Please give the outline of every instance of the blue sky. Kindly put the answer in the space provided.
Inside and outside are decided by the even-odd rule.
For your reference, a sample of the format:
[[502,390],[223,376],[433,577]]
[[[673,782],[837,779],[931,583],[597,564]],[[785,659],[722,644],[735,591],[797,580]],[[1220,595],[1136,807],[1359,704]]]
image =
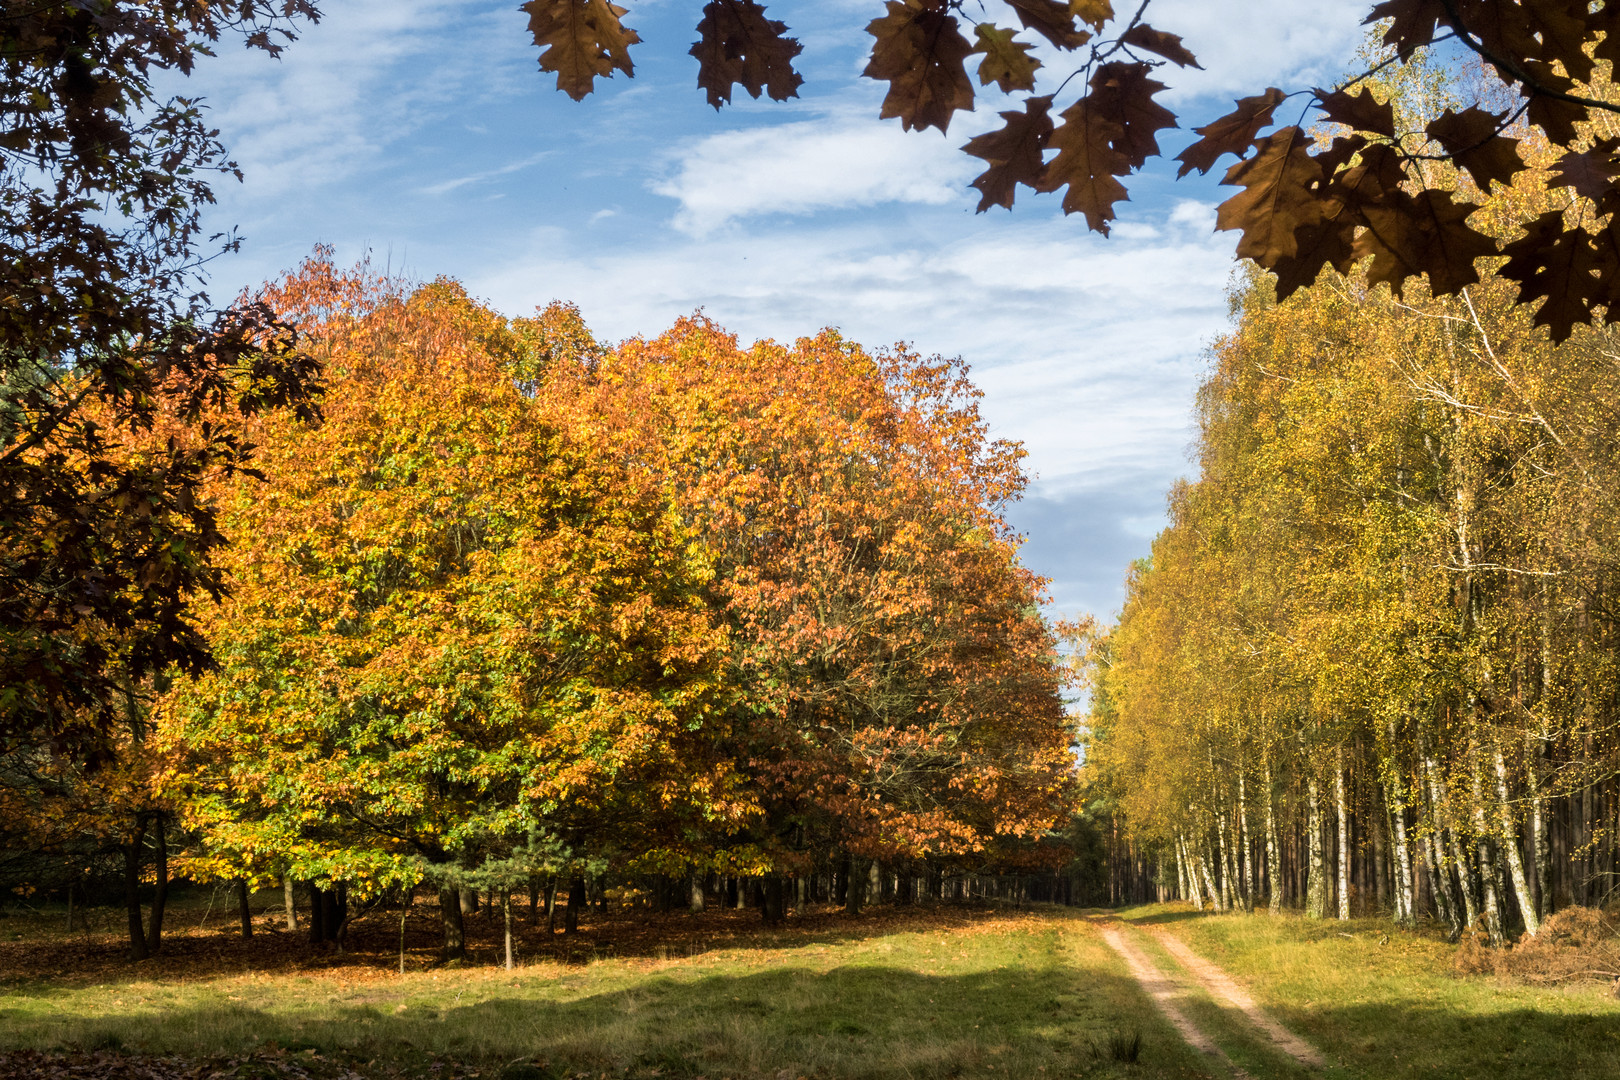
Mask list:
[[[745,338],[791,339],[829,325],[873,348],[904,341],[923,352],[962,356],[972,367],[995,435],[1024,442],[1035,483],[1011,517],[1027,538],[1023,560],[1052,579],[1053,611],[1111,616],[1122,598],[1122,575],[1162,525],[1165,489],[1187,470],[1192,398],[1208,341],[1223,327],[1234,237],[1213,232],[1216,178],[1173,181],[1173,169],[1152,162],[1107,240],[1060,213],[1054,198],[1021,195],[1016,210],[975,215],[974,162],[957,149],[1009,105],[990,87],[944,138],[876,119],[884,87],[860,77],[879,0],[776,1],[768,9],[803,41],[801,99],[785,104],[747,100],[716,114],[696,86],[696,62],[688,56],[699,0],[621,0],[642,40],[633,81],[616,75],[582,103],[571,102],[539,68],[515,0],[327,0],[325,17],[277,62],[226,44],[183,89],[203,96],[247,179],[220,184],[212,225],[240,227],[245,250],[213,264],[215,295],[226,296],[292,267],[317,243],[334,244],[341,262],[364,254],[419,279],[450,274],[509,315],[561,298],[577,302],[600,339],[656,334],[697,307]],[[1207,70],[1164,73],[1170,105],[1195,124],[1227,110],[1231,98],[1274,84],[1292,90],[1335,79],[1358,42],[1367,0],[1154,0],[1152,22],[1184,36]],[[1172,156],[1190,135],[1161,139]],[[1052,73],[1065,59],[1043,50]]]

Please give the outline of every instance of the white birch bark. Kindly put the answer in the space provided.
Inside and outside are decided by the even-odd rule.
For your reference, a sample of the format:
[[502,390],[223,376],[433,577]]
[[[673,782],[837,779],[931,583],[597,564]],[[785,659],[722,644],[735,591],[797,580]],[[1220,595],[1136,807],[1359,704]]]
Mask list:
[[1322,838],[1321,801],[1318,780],[1312,775],[1307,782],[1307,831],[1308,865],[1306,917],[1316,919],[1325,918],[1327,901],[1326,895],[1327,885]]
[[1386,797],[1390,812],[1393,874],[1395,880],[1397,920],[1408,925],[1415,920],[1415,885],[1411,852],[1407,836],[1405,819],[1406,796],[1398,758],[1394,757],[1397,744],[1397,733],[1394,720],[1392,716],[1386,720],[1390,759],[1386,764]]
[[1477,729],[1470,741],[1471,814],[1475,839],[1475,849],[1481,883],[1481,897],[1486,930],[1492,944],[1500,946],[1505,938],[1500,902],[1497,893],[1497,873],[1490,830],[1486,818],[1482,777],[1482,751],[1478,744]]
[[1200,912],[1204,911],[1204,903],[1202,887],[1198,880],[1196,868],[1193,864],[1189,847],[1183,834],[1178,834],[1177,840],[1178,846],[1178,858],[1187,871],[1187,877],[1190,887],[1187,894],[1193,902],[1196,911]]
[[1349,875],[1350,863],[1350,825],[1344,778],[1344,758],[1342,745],[1336,749],[1335,766],[1335,790],[1337,822],[1338,856],[1337,891],[1337,918],[1346,922],[1350,917]]
[[1509,800],[1505,761],[1499,744],[1493,740],[1493,758],[1498,806],[1500,812],[1502,845],[1507,857],[1510,876],[1527,932],[1532,938],[1539,932],[1539,924],[1534,897],[1531,892],[1520,852],[1517,827]]
[[1275,814],[1272,774],[1268,754],[1265,759],[1265,780],[1264,801],[1268,875],[1269,879],[1269,912],[1274,915],[1280,915],[1283,895],[1281,884],[1281,850]]
[[1256,869],[1254,843],[1249,824],[1244,769],[1240,761],[1237,780],[1238,810],[1241,847],[1244,860],[1244,868],[1240,880],[1244,910],[1252,912],[1258,891],[1258,875]]

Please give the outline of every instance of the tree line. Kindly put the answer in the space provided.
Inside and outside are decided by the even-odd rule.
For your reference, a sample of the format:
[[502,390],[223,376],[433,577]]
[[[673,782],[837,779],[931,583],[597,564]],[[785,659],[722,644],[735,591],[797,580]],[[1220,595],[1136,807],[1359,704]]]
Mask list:
[[[1405,922],[1432,916],[1456,936],[1473,930],[1500,944],[1568,905],[1601,905],[1615,894],[1620,823],[1620,670],[1615,666],[1620,555],[1620,338],[1587,325],[1556,345],[1499,272],[1448,296],[1393,294],[1364,273],[1331,274],[1279,303],[1273,276],[1252,268],[1233,279],[1231,329],[1215,342],[1198,400],[1197,476],[1170,493],[1170,523],[1131,574],[1120,622],[1091,644],[1093,695],[1086,751],[1094,796],[1154,858],[1155,887],[1222,910],[1297,905],[1313,916],[1386,912]],[[1480,220],[1501,236],[1545,215],[1583,212],[1536,171],[1479,198]],[[1408,124],[1449,106],[1452,83],[1421,63],[1393,74],[1379,93]],[[1531,130],[1517,131],[1529,158],[1544,171],[1559,155]],[[1581,137],[1597,145],[1610,133],[1595,123]],[[1456,171],[1432,180],[1469,187]]]
[[964,367],[900,350],[874,356],[835,334],[747,347],[702,316],[610,350],[596,343],[573,308],[558,303],[530,318],[504,319],[445,279],[418,287],[335,267],[322,252],[261,296],[326,375],[319,423],[293,404],[245,416],[223,407],[199,421],[172,407],[120,450],[136,462],[225,432],[253,449],[253,469],[216,469],[198,494],[219,533],[220,590],[190,597],[212,665],[122,676],[120,721],[105,760],[84,760],[18,741],[0,759],[0,819],[22,883],[60,888],[93,861],[120,860],[135,954],[160,948],[167,882],[303,883],[318,937],[339,935],[351,901],[431,889],[440,894],[446,953],[460,953],[467,897],[561,890],[570,921],[609,876],[666,905],[742,888],[774,922],[795,902],[838,896],[857,911],[869,891],[927,895],[945,871],[1052,865],[1074,801],[1073,736],[1054,633],[1038,612],[1043,582],[1021,564],[1003,509],[1024,487],[1019,446],[989,438]]

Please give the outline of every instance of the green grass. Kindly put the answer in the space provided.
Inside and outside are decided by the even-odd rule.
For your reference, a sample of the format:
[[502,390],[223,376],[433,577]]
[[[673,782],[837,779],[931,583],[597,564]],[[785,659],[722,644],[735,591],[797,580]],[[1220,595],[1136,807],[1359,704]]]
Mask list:
[[1163,925],[1244,984],[1263,1007],[1318,1048],[1348,1076],[1375,1078],[1408,1077],[1507,1080],[1620,1077],[1620,1003],[1605,983],[1534,985],[1488,976],[1457,976],[1453,966],[1455,950],[1432,933],[1402,931],[1386,920],[1313,921],[1297,916],[1193,916],[1182,908],[1154,906],[1125,912],[1128,921]]
[[[556,1073],[598,1076],[902,1078],[927,1077],[1198,1077],[1207,1073],[1154,1011],[1118,960],[1077,913],[980,916],[937,926],[922,912],[915,928],[794,940],[790,933],[773,946],[723,949],[684,959],[607,959],[577,966],[545,962],[511,972],[479,967],[393,974],[378,968],[228,975],[182,981],[127,978],[84,984],[37,978],[11,983],[0,996],[0,1049],[112,1049],[202,1056],[239,1055],[269,1047],[311,1049],[384,1072],[418,1073],[435,1059],[493,1066],[531,1060]],[[1106,1048],[1115,1035],[1142,1035],[1139,1062],[1115,1063]]]
[[[781,932],[762,932],[752,912],[623,917],[562,943],[526,932],[514,973],[486,964],[433,967],[427,912],[405,976],[393,971],[386,921],[376,927],[374,947],[339,959],[288,935],[256,934],[250,946],[184,904],[164,963],[133,965],[118,958],[116,933],[66,935],[57,919],[6,919],[0,947],[0,1051],[108,1049],[209,1059],[310,1051],[367,1077],[446,1077],[468,1070],[520,1080],[519,1062],[542,1066],[527,1077],[879,1080],[1226,1077],[1226,1068],[1181,1044],[1084,913],[1051,909],[1025,913],[878,909],[856,920],[826,910]],[[1620,1004],[1602,984],[1537,986],[1453,973],[1454,948],[1430,935],[1401,932],[1385,921],[1311,922],[1295,916],[1197,916],[1178,906],[1151,906],[1118,913],[1143,951],[1189,988],[1181,1007],[1254,1080],[1433,1077],[1442,1080],[1620,1077]],[[1312,1074],[1281,1054],[1241,1016],[1206,995],[1142,926],[1167,928],[1238,979],[1266,1009],[1326,1054],[1330,1068]],[[478,957],[492,958],[495,925],[479,921]],[[1129,1043],[1140,1033],[1138,1061],[1119,1061]]]

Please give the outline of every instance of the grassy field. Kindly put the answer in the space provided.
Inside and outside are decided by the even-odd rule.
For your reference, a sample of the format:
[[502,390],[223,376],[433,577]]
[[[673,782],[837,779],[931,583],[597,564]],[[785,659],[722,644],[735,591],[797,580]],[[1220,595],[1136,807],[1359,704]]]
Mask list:
[[[854,920],[832,912],[815,913],[800,927],[764,934],[753,912],[664,917],[670,937],[686,945],[636,950],[654,955],[606,957],[613,928],[598,928],[577,942],[574,963],[535,959],[510,973],[490,965],[391,972],[381,958],[289,958],[276,971],[230,971],[229,954],[241,941],[218,933],[210,975],[187,977],[176,969],[150,979],[132,965],[97,964],[80,976],[49,978],[12,971],[0,990],[0,1049],[109,1049],[146,1054],[235,1057],[272,1047],[319,1053],[368,1074],[440,1075],[446,1070],[517,1076],[880,1078],[939,1077],[1204,1076],[1202,1064],[1151,1009],[1123,966],[1079,914],[946,910],[874,913]],[[1106,1047],[1113,1036],[1141,1033],[1141,1059],[1134,1065],[1115,1062]],[[175,951],[195,951],[190,935]],[[704,944],[692,946],[694,924]]]
[[[1620,1001],[1607,983],[1589,981],[1537,986],[1493,976],[1459,976],[1454,973],[1455,948],[1430,935],[1401,932],[1386,921],[1314,922],[1294,916],[1197,916],[1178,907],[1144,907],[1122,913],[1126,922],[1166,928],[1239,980],[1270,1013],[1318,1047],[1349,1076],[1374,1078],[1441,1077],[1523,1080],[1620,1077]],[[1198,1014],[1221,1028],[1222,1043],[1251,1048],[1242,1024],[1209,1002]],[[1292,1072],[1280,1066],[1276,1076]]]
[[[517,968],[431,965],[426,926],[404,976],[383,946],[390,925],[378,917],[375,947],[335,957],[287,934],[259,933],[247,944],[220,926],[189,926],[199,912],[182,907],[163,962],[136,966],[118,960],[115,934],[62,933],[59,920],[6,919],[0,930],[0,1051],[106,1051],[237,1063],[272,1058],[370,1076],[605,1077],[828,1079],[947,1077],[1221,1077],[1234,1075],[1224,1062],[1191,1050],[1176,1036],[1098,933],[1101,915],[1063,910],[879,909],[857,919],[821,910],[779,932],[762,931],[753,912],[712,912],[699,917],[622,915],[564,943],[526,931]],[[1309,923],[1294,917],[1196,916],[1179,908],[1147,907],[1110,915],[1162,969],[1186,983],[1183,1008],[1241,1070],[1258,1079],[1302,1076],[1491,1078],[1620,1077],[1620,1004],[1599,984],[1536,987],[1452,974],[1451,946],[1378,923]],[[1243,1018],[1196,988],[1150,933],[1167,929],[1238,978],[1262,1005],[1327,1055],[1326,1072],[1305,1070],[1272,1048]],[[1142,1050],[1135,1063],[1117,1060],[1109,1044],[1140,1033]],[[493,959],[491,925],[480,956]]]

